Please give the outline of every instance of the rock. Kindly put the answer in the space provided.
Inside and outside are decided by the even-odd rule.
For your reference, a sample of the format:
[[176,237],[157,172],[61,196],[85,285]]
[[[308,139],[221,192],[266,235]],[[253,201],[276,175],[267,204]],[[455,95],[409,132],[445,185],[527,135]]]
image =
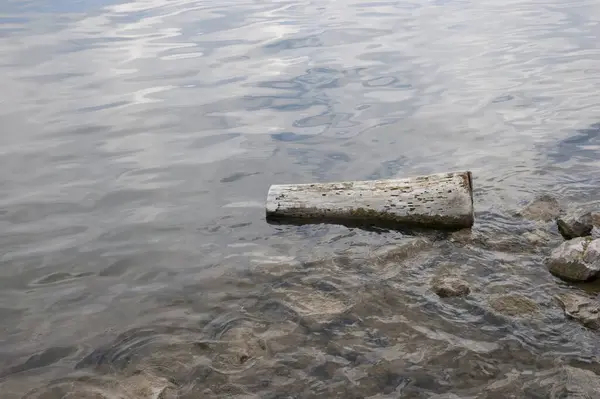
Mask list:
[[591,236],[595,238],[600,238],[600,212],[593,211],[580,214],[572,215],[557,219],[557,227],[562,236],[566,239],[570,239],[578,237],[582,237]]
[[600,239],[593,239],[589,237],[578,237],[565,242],[552,251],[547,261],[547,265],[550,272],[554,275],[567,281],[587,281],[596,277],[600,271]]
[[120,388],[128,394],[124,397],[156,399],[167,399],[176,398],[176,390],[174,385],[169,381],[167,379],[143,372],[139,373],[119,382]]
[[393,245],[382,247],[372,252],[377,264],[380,265],[389,262],[397,263],[412,259],[419,253],[431,248],[433,243],[429,239],[421,237],[406,239]]
[[213,370],[217,371],[223,374],[233,373],[242,371],[253,365],[257,358],[264,357],[268,352],[266,341],[255,332],[262,327],[262,323],[252,320],[244,320],[240,319],[235,321],[231,321],[224,326],[224,330],[219,332],[219,342],[214,344],[215,352],[211,364]]
[[590,234],[592,238],[597,239],[595,238],[600,238],[600,212],[599,212],[593,211],[595,212],[591,212],[592,223],[593,227],[591,232]]
[[530,299],[524,296],[516,294],[507,295],[501,296],[491,299],[490,304],[492,308],[498,312],[508,316],[520,316],[537,312],[538,308],[537,304]]
[[548,232],[544,230],[538,229],[538,230],[522,233],[522,237],[528,242],[526,243],[532,246],[538,246],[547,244],[551,241],[551,237]]
[[564,238],[568,240],[573,238],[590,236],[593,228],[594,227],[591,212],[557,219],[557,226],[559,231]]
[[[137,371],[137,374],[126,377],[118,375],[114,375],[109,378],[105,377],[90,375],[84,377],[80,376],[68,376],[52,381],[48,384],[39,388],[35,388],[25,396],[31,399],[56,398],[70,398],[89,399],[112,398],[177,399],[177,386],[168,379],[145,371]],[[6,397],[5,393],[2,397]]]
[[432,284],[432,289],[438,296],[443,297],[452,297],[465,296],[470,293],[470,289],[469,284],[465,281],[459,278],[450,276],[438,276],[433,279]]
[[600,303],[596,300],[582,295],[571,293],[567,293],[556,296],[558,301],[566,316],[579,322],[588,328],[595,330],[600,329]]
[[535,221],[541,221],[548,222],[557,218],[562,211],[560,204],[556,198],[548,194],[544,194],[535,198],[528,204],[525,207],[520,213],[524,218]]
[[554,393],[553,397],[561,398],[580,399],[590,399],[599,397],[600,387],[600,376],[589,370],[582,369],[569,366],[562,366],[558,376],[554,380],[552,393]]

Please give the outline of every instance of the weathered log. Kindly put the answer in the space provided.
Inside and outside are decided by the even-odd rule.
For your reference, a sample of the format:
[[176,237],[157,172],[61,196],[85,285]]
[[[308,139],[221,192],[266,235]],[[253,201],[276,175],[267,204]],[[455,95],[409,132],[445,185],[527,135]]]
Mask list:
[[266,204],[266,217],[269,222],[310,223],[329,223],[370,226],[401,229],[411,227],[446,230],[468,228],[474,224],[474,215],[471,171],[463,172],[441,173],[430,175],[384,180],[273,185],[269,188]]

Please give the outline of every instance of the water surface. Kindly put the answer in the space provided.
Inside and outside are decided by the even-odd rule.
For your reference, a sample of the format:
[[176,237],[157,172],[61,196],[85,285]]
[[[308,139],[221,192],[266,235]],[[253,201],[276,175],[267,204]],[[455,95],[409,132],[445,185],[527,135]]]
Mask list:
[[[0,5],[0,126],[0,389],[3,398],[226,398],[452,398],[563,397],[568,376],[565,365],[600,372],[598,335],[565,318],[553,298],[559,291],[580,291],[549,276],[543,258],[561,240],[552,224],[528,222],[513,216],[526,200],[549,191],[569,209],[595,205],[600,191],[598,170],[600,155],[600,3],[591,0],[429,1],[287,1],[101,0],[72,2],[7,0]],[[264,222],[264,200],[270,183],[373,179],[466,169],[473,171],[477,220],[471,235],[415,237],[332,226],[272,226]],[[444,270],[467,278],[473,290],[467,298],[440,299],[430,290],[429,280]],[[535,305],[525,315],[497,306],[507,295]],[[527,233],[534,231],[541,237],[536,245]]]

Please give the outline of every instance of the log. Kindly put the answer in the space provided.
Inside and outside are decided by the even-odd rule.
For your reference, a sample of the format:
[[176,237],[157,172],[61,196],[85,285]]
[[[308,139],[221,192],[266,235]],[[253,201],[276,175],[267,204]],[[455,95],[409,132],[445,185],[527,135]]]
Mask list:
[[346,225],[367,225],[373,227],[400,229],[414,227],[431,229],[452,230],[472,227],[474,219],[472,184],[471,171],[461,172],[441,173],[396,179],[363,181],[297,184],[279,184],[271,185],[268,191],[266,206],[266,217],[268,222],[279,223],[332,223]]

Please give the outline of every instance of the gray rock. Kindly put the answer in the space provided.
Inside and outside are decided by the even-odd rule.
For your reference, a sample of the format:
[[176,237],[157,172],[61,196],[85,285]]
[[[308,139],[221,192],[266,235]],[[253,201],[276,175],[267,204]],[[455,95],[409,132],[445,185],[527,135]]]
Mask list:
[[552,251],[547,261],[547,267],[552,274],[567,281],[587,281],[596,277],[600,271],[600,239],[593,240],[591,237],[578,237],[565,242]]
[[600,212],[598,211],[592,211],[588,213],[590,213],[590,216],[592,220],[592,225],[596,227],[600,227]]
[[576,320],[588,328],[595,330],[600,329],[600,303],[596,300],[582,295],[571,293],[567,293],[556,296],[558,301],[566,316],[575,320]]
[[541,221],[548,222],[556,219],[561,213],[562,209],[557,199],[548,194],[543,194],[535,198],[522,209],[520,213],[524,218],[535,221]]
[[557,218],[557,226],[560,233],[567,240],[579,237],[583,237],[590,236],[593,228],[594,228],[591,211],[583,214],[561,218]]
[[600,377],[592,371],[565,365],[559,368],[557,375],[553,378],[546,380],[551,386],[552,398],[558,398],[581,399],[594,399],[599,397],[600,387]]
[[450,276],[438,276],[433,279],[432,284],[432,289],[438,296],[443,297],[452,297],[465,296],[470,293],[470,289],[469,284],[465,281],[459,278]]

